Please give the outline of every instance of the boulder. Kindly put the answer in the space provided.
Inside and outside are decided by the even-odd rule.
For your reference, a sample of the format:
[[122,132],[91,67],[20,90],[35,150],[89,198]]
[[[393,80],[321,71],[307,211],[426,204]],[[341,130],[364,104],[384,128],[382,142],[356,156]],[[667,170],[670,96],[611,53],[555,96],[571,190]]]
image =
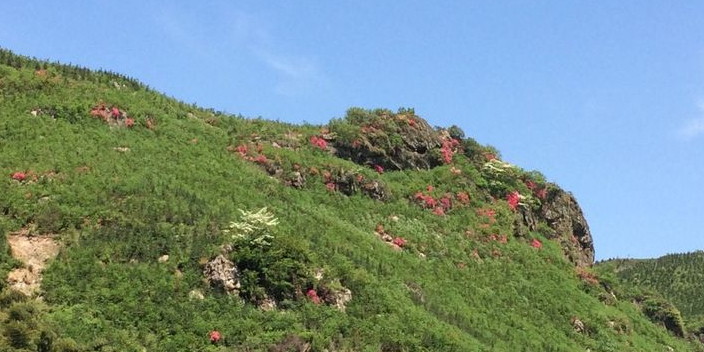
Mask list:
[[212,260],[205,264],[205,267],[203,273],[206,278],[212,286],[221,288],[228,294],[239,294],[240,284],[238,278],[238,273],[234,263],[221,254]]

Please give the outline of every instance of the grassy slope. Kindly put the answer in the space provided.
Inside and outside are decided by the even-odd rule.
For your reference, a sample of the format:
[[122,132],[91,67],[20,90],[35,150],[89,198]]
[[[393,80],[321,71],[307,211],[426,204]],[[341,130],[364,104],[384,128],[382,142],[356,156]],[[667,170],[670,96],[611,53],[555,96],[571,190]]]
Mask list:
[[[601,289],[580,281],[556,244],[532,233],[546,245],[540,250],[530,247],[528,239],[512,238],[504,245],[466,236],[465,230],[478,228],[477,208],[488,207],[498,210],[496,233],[512,234],[512,215],[504,201],[488,202],[477,187],[479,171],[471,164],[456,156],[455,166],[464,171],[460,176],[451,174],[447,165],[423,172],[390,172],[379,175],[307,145],[307,137],[318,132],[317,126],[297,126],[216,114],[174,101],[142,87],[114,87],[122,78],[84,73],[88,79],[77,79],[60,66],[49,67],[47,76],[37,75],[34,67],[18,69],[2,65],[0,71],[0,176],[0,224],[7,232],[36,223],[39,232],[57,232],[65,248],[47,269],[43,283],[45,303],[32,321],[25,322],[11,314],[4,319],[4,344],[14,343],[7,326],[21,324],[28,331],[27,349],[36,350],[42,342],[39,330],[57,334],[53,349],[86,348],[105,351],[196,351],[263,350],[293,334],[311,342],[313,350],[386,351],[585,351],[659,351],[670,345],[678,351],[693,350],[693,346],[652,324],[630,302],[603,303],[598,299]],[[257,209],[266,206],[281,220],[275,232],[278,245],[309,254],[308,268],[322,268],[354,293],[346,313],[302,299],[287,303],[289,308],[268,312],[210,289],[202,282],[202,260],[217,255],[219,246],[231,238],[220,231],[238,216],[238,209]],[[327,191],[322,180],[311,180],[301,191],[283,185],[256,166],[225,150],[256,133],[266,139],[292,131],[302,133],[300,151],[263,147],[268,157],[320,168],[343,167],[386,182],[394,195],[385,203],[361,195],[347,196]],[[466,190],[474,196],[470,207],[456,209],[442,218],[409,202],[409,197],[429,184],[446,190]],[[110,127],[87,113],[99,101],[117,105],[136,118],[135,128]],[[408,239],[408,248],[397,253],[372,235],[379,223],[393,233]],[[37,182],[20,183],[8,178],[13,172],[30,170],[40,175]],[[219,345],[211,345],[206,334],[216,328],[224,336]],[[586,333],[575,333],[570,320],[574,315],[586,324]],[[32,116],[29,111],[38,107],[58,109],[53,115]],[[625,324],[629,331],[622,334],[607,326],[610,320]],[[205,293],[205,300],[188,299],[188,292],[196,288]],[[156,128],[146,129],[146,118],[155,119]],[[164,253],[171,257],[165,264],[156,260]],[[129,152],[117,152],[114,147],[129,147]],[[475,248],[483,260],[470,257]],[[7,311],[17,308],[0,300]]]

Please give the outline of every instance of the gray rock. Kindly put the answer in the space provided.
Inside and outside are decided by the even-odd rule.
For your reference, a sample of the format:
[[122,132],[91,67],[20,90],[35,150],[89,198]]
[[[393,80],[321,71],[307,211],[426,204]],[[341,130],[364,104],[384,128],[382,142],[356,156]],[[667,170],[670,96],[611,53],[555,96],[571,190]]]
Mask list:
[[206,264],[203,273],[207,280],[215,287],[220,287],[228,294],[238,294],[240,288],[240,284],[238,278],[238,273],[236,267],[233,262],[228,259],[223,255],[218,255],[217,257],[207,263]]

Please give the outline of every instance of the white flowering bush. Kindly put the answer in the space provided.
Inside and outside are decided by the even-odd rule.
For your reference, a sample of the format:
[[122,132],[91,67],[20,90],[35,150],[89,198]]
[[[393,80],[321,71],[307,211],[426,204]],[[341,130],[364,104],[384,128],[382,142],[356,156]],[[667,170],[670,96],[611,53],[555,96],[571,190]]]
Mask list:
[[274,236],[270,233],[269,229],[276,226],[279,222],[273,213],[269,212],[266,206],[255,212],[251,211],[247,211],[240,209],[241,217],[239,222],[234,221],[230,223],[227,229],[222,232],[232,233],[232,238],[236,240],[242,241],[259,246],[270,246]]

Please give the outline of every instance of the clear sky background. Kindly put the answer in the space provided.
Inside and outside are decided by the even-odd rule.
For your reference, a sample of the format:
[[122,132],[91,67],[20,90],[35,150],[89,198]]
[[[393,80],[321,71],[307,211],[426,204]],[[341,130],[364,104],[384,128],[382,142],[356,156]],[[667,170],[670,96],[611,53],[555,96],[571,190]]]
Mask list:
[[505,159],[526,169],[536,169],[575,194],[592,229],[598,260],[613,257],[649,257],[704,248],[704,148],[704,1],[217,1],[84,1],[5,1],[0,12],[0,45],[25,55],[115,71],[137,78],[155,89],[190,103],[247,116],[294,122],[324,123],[331,118],[343,116],[348,107],[384,108],[412,107],[433,125],[458,125],[478,141],[499,147]]

